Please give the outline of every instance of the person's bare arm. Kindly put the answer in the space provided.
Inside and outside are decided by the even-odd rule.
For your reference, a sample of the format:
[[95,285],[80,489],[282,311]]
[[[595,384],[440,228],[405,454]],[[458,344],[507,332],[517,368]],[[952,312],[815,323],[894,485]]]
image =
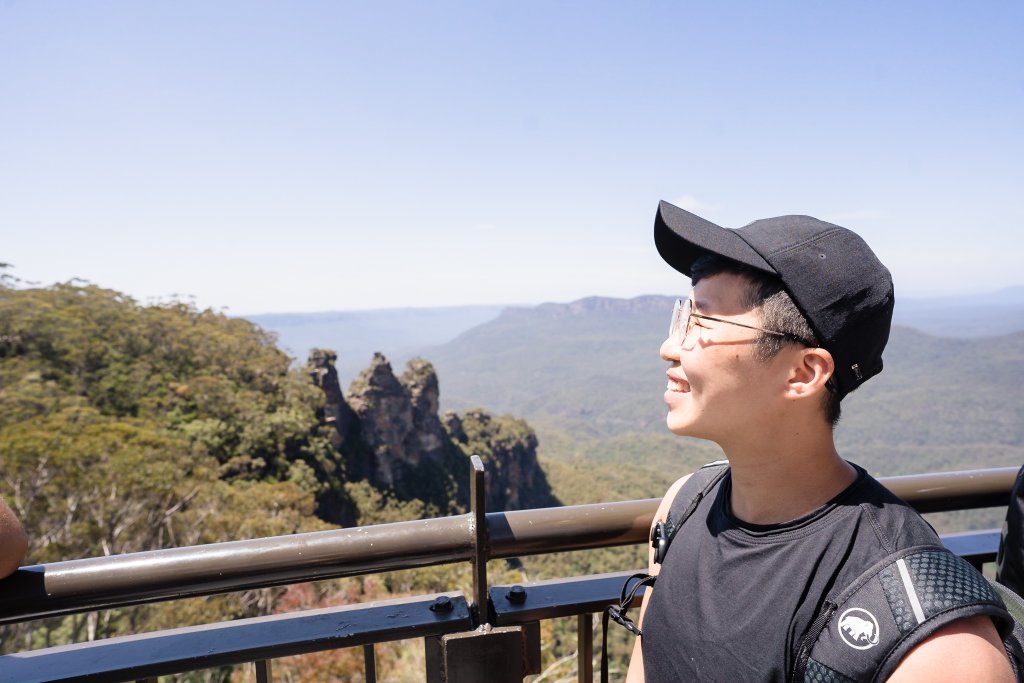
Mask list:
[[[636,637],[626,678],[626,683],[644,683],[645,678],[641,645],[641,637]],[[686,475],[678,480],[668,489],[659,506],[652,521],[651,531],[659,521],[664,522],[671,507],[672,502],[679,491],[690,475]],[[643,619],[649,599],[654,587],[648,586],[643,596],[639,613],[636,623],[642,629]],[[654,549],[649,547],[648,568],[648,573],[655,576],[659,573],[661,565],[654,562]]]
[[889,679],[889,683],[911,683],[919,681],[941,682],[1014,683],[1014,676],[1006,653],[996,630],[990,618],[986,616],[976,616],[956,621],[939,630],[914,648],[907,654]]
[[0,499],[0,578],[6,577],[15,571],[22,563],[27,548],[28,540],[24,530],[12,511],[1,497]]

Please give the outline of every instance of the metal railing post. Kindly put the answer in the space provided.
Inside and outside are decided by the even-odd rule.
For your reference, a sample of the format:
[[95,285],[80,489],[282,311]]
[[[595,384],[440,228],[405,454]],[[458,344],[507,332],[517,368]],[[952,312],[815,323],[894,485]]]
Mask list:
[[578,614],[577,642],[578,648],[577,652],[578,656],[578,683],[593,683],[593,622],[591,613]]
[[366,683],[376,683],[375,649],[373,644],[367,644],[363,646],[364,662],[364,677]]
[[473,607],[479,624],[487,623],[489,619],[488,600],[487,565],[489,542],[489,535],[486,514],[486,482],[484,466],[480,457],[474,454],[470,459],[471,463],[471,474],[470,489],[474,544],[473,563]]
[[270,660],[259,660],[254,663],[257,683],[272,683],[272,668]]

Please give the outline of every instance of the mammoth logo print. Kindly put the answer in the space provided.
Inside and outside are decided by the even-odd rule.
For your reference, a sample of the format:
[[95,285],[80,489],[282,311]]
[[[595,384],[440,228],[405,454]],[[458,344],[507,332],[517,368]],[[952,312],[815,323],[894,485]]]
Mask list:
[[851,608],[843,612],[838,622],[838,630],[843,641],[848,645],[859,650],[868,649],[879,643],[879,628],[878,623],[874,616],[866,610],[859,608]]

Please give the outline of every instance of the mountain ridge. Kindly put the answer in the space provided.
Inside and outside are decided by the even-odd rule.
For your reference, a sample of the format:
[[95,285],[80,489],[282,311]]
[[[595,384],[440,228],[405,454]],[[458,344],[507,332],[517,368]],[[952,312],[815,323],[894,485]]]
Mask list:
[[[505,312],[494,320],[467,331],[445,345],[422,350],[446,380],[441,402],[450,409],[482,404],[493,410],[521,415],[537,429],[544,457],[565,458],[570,453],[594,454],[620,450],[631,437],[655,440],[647,443],[665,453],[678,453],[665,431],[662,393],[666,364],[657,354],[665,333],[669,297],[645,299],[641,302],[588,299],[574,304]],[[936,454],[934,465],[949,469],[1024,462],[1024,405],[1017,389],[1024,381],[1024,330],[988,337],[946,337],[895,324],[884,357],[887,369],[844,400],[844,417],[835,433],[842,452],[880,475],[922,471],[921,459]],[[885,455],[885,448],[913,455],[895,460]],[[961,458],[948,452],[953,446],[963,451]]]
[[[453,341],[466,332],[503,316],[516,318],[537,314],[556,318],[598,311],[653,310],[663,306],[666,319],[675,299],[688,293],[684,287],[678,295],[647,294],[629,298],[590,296],[568,302],[546,302],[535,305],[478,305],[443,307],[256,314],[242,317],[276,334],[280,346],[297,359],[304,359],[313,348],[332,348],[338,353],[337,365],[339,376],[345,384],[354,379],[378,351],[400,364],[430,349]],[[987,293],[923,297],[897,297],[893,324],[916,328],[934,335],[950,337],[975,337],[996,336],[1024,329],[1024,286],[1013,286]]]

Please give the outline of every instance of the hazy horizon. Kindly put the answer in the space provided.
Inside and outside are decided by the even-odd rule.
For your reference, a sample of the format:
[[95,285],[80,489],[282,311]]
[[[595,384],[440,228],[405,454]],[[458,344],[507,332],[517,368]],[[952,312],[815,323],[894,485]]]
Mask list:
[[[327,315],[348,313],[361,314],[384,312],[398,312],[408,310],[424,311],[460,308],[533,307],[549,304],[567,304],[590,298],[602,298],[628,300],[649,296],[663,296],[670,297],[685,293],[690,288],[686,287],[679,292],[667,293],[646,293],[625,297],[594,295],[586,295],[575,299],[562,301],[546,300],[533,302],[460,304],[441,306],[428,305],[422,306],[397,306],[376,308],[334,309],[299,311],[264,311],[237,315],[232,312],[228,312],[236,317],[303,316]],[[897,306],[902,302],[936,302],[965,299],[975,299],[979,296],[992,295],[1020,295],[1020,301],[1024,302],[1024,285],[1010,285],[999,289],[974,291],[963,290],[953,295],[945,293],[920,293],[897,295]],[[984,304],[985,300],[981,299],[979,303]]]

